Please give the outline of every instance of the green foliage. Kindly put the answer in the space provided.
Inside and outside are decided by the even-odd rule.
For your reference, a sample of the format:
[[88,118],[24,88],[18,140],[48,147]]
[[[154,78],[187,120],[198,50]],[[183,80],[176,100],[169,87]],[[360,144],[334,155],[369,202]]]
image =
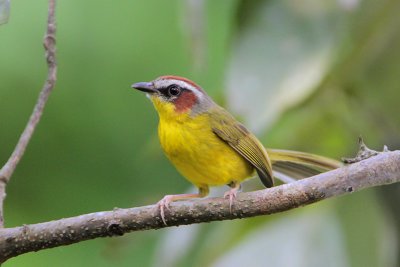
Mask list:
[[[351,156],[356,152],[356,139],[361,133],[370,146],[376,148],[386,144],[392,149],[399,148],[400,121],[398,117],[400,54],[399,2],[395,0],[285,1],[84,1],[57,1],[57,40],[58,80],[43,117],[22,161],[8,186],[5,215],[7,227],[38,222],[118,207],[130,207],[154,203],[166,194],[184,192],[188,184],[174,169],[162,154],[156,137],[157,117],[148,99],[129,88],[132,83],[149,80],[164,74],[175,74],[195,79],[220,103],[224,103],[258,133],[266,147],[302,150],[334,157]],[[137,233],[118,238],[101,239],[20,256],[7,262],[4,266],[233,266],[322,266],[321,261],[332,259],[332,266],[396,266],[397,254],[399,214],[392,212],[396,205],[386,207],[387,199],[394,203],[399,201],[399,187],[392,186],[390,191],[379,190],[383,195],[371,190],[278,215],[244,220]],[[6,161],[24,127],[46,75],[46,67],[41,44],[46,24],[47,0],[21,0],[12,2],[9,22],[0,27],[0,164]],[[214,192],[221,196],[224,188]]]

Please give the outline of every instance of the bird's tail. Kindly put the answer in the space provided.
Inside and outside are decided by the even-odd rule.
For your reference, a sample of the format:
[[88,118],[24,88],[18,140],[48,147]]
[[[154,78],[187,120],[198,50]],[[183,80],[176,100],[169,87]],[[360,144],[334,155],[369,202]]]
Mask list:
[[286,150],[274,149],[266,149],[272,164],[274,175],[276,178],[286,183],[301,179],[308,177],[327,171],[341,167],[343,164],[336,160],[329,158],[317,155],[302,152]]

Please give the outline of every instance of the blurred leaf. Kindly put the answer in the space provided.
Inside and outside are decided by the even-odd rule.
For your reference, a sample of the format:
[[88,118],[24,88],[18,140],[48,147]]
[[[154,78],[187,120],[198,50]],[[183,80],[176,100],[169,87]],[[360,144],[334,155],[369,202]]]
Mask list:
[[7,23],[9,18],[10,0],[0,0],[0,25],[3,24]]
[[343,18],[345,14],[333,0],[323,2],[310,0],[294,1],[242,1],[241,18],[233,47],[232,59],[227,74],[227,96],[232,110],[242,115],[252,129],[259,131],[269,126],[280,117],[283,112],[302,101],[313,92],[329,70],[332,58],[337,48],[335,42],[338,37],[340,29],[337,25]]
[[338,217],[341,221],[342,231],[345,243],[345,247],[348,253],[351,266],[396,266],[399,245],[396,236],[396,229],[386,209],[378,199],[373,190],[367,190],[362,193],[343,197],[338,199],[337,212]]
[[196,242],[198,242],[199,235],[201,235],[202,226],[199,224],[196,225],[182,226],[175,228],[168,229],[162,238],[159,243],[158,249],[155,254],[154,267],[171,267],[184,266],[182,263],[189,252],[193,248],[197,247]]
[[217,259],[209,266],[222,267],[228,267],[239,266],[238,263],[246,263],[246,265],[255,267],[260,266],[280,266],[284,267],[297,266],[301,267],[324,266],[350,266],[348,260],[340,225],[336,217],[328,210],[324,211],[320,208],[310,212],[302,212],[283,217],[253,231],[243,238],[242,242],[237,245]]
[[186,38],[186,46],[189,52],[191,64],[191,72],[189,78],[196,81],[212,96],[221,98],[226,65],[225,63],[229,56],[227,45],[230,41],[230,38],[234,29],[234,23],[237,7],[239,0],[222,1],[204,0],[183,0],[180,11],[181,17],[180,24],[183,34]]
[[206,1],[204,0],[187,0],[182,3],[184,3],[183,16],[182,15],[183,21],[181,24],[184,28],[184,32],[186,33],[189,44],[194,72],[204,71],[206,64],[207,47],[206,38],[206,25],[207,21],[206,12],[206,7],[205,9]]

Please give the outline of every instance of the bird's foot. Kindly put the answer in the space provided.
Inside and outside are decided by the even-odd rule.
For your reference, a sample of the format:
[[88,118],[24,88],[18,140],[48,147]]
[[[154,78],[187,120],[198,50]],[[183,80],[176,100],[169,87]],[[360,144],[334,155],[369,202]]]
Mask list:
[[166,208],[169,212],[170,211],[169,204],[174,200],[173,195],[165,195],[157,204],[157,206],[160,212],[160,215],[162,220],[166,227],[167,225],[165,218],[165,210]]
[[161,218],[165,226],[167,226],[167,224],[165,218],[165,210],[166,208],[169,212],[170,211],[169,204],[172,202],[180,200],[186,200],[196,198],[203,197],[208,194],[208,188],[199,188],[199,193],[195,194],[188,194],[168,195],[164,196],[157,204],[158,210],[159,208]]
[[232,188],[228,191],[224,193],[224,198],[229,199],[229,202],[230,212],[232,212],[232,208],[233,202],[236,197],[239,190],[239,187],[234,187],[236,188]]

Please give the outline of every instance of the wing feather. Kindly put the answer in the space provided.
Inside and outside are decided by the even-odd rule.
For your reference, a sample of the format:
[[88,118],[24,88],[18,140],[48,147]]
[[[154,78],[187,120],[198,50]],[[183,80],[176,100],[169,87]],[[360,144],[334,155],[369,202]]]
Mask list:
[[255,136],[251,133],[241,124],[237,121],[225,110],[221,109],[213,113],[212,126],[212,130],[219,138],[225,142],[250,163],[256,170],[263,184],[267,187],[272,187],[273,185],[271,162],[265,149]]

